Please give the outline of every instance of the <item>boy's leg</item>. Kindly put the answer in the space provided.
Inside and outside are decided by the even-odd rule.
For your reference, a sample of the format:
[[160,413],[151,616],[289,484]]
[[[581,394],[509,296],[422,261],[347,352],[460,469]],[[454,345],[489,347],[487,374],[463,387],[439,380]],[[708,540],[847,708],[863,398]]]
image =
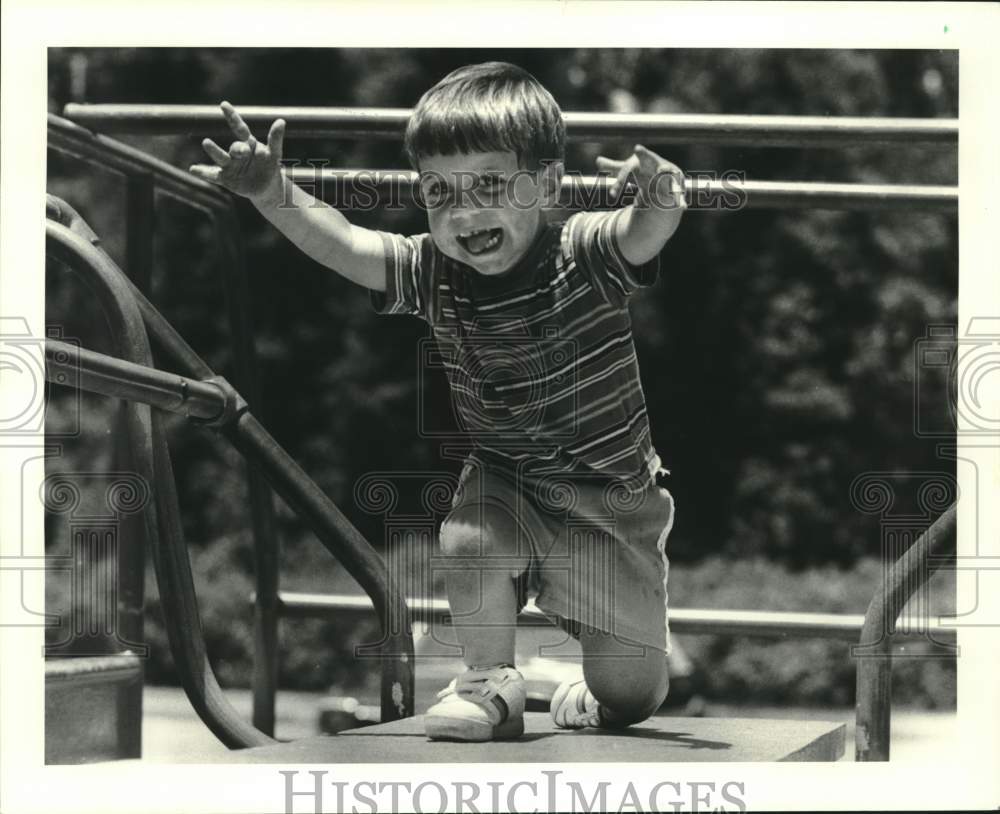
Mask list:
[[579,637],[583,654],[583,668],[587,688],[600,704],[600,722],[605,726],[622,727],[645,720],[659,708],[668,694],[669,684],[666,654],[654,648],[623,641],[609,633],[583,629]]
[[514,663],[516,623],[518,608],[516,580],[528,567],[528,555],[518,551],[518,528],[515,520],[505,509],[487,504],[470,504],[454,510],[442,526],[440,536],[442,564],[446,569],[446,588],[456,637],[463,648],[463,661],[470,667],[484,667]]
[[528,567],[528,557],[518,555],[516,521],[504,507],[472,502],[456,507],[442,526],[440,537],[442,566],[447,568],[446,580],[454,630],[463,650],[463,659],[469,669],[454,679],[438,696],[439,700],[425,713],[425,732],[430,739],[478,741],[518,737],[523,733],[523,719],[526,696],[523,677],[513,667],[517,603],[516,578]]
[[[582,554],[575,557],[580,564],[571,574],[567,603],[572,621],[564,617],[564,625],[581,643],[585,681],[559,687],[550,706],[556,725],[564,727],[597,726],[626,726],[647,719],[663,703],[669,688],[666,653],[669,649],[669,631],[667,619],[667,567],[666,546],[674,515],[673,501],[666,489],[655,487],[633,496],[642,498],[629,505],[615,503],[605,494],[591,497],[590,504],[606,500],[604,515],[613,514],[616,522],[604,525],[598,513],[593,524],[598,533],[580,539]],[[617,636],[601,630],[612,617],[609,628],[624,631]],[[572,563],[574,548],[568,547]],[[657,646],[633,642],[662,643]]]
[[618,728],[641,722],[654,714],[666,697],[669,687],[666,655],[663,651],[623,641],[609,634],[591,629],[582,631],[573,623],[568,623],[574,635],[580,640],[583,651],[584,680],[563,683],[554,694],[550,708],[554,722],[562,728],[601,727]]

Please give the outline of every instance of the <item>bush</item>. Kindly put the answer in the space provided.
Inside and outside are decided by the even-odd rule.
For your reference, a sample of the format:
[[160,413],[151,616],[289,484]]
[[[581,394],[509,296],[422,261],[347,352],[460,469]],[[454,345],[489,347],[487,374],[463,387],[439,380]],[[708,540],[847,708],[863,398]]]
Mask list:
[[[855,666],[846,642],[828,640],[686,635],[676,637],[696,665],[693,691],[718,702],[793,705],[843,705],[855,702]],[[824,567],[793,571],[761,559],[741,561],[711,557],[697,565],[671,565],[669,589],[671,607],[726,609],[773,610],[849,614],[862,614],[881,583],[881,563],[868,557],[849,569]],[[954,708],[956,701],[956,662],[954,658],[929,658],[897,659],[893,669],[893,701],[932,709]],[[941,572],[929,582],[930,612],[935,616],[954,611],[955,575]]]

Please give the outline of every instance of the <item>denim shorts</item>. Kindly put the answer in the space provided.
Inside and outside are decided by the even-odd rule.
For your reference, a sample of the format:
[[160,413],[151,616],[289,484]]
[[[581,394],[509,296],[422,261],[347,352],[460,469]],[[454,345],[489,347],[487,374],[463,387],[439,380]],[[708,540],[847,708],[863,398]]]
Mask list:
[[484,465],[476,459],[467,460],[452,502],[452,513],[462,509],[462,521],[469,522],[469,509],[501,511],[515,521],[517,553],[527,557],[528,569],[518,580],[519,609],[532,595],[538,608],[553,618],[576,637],[581,627],[611,633],[623,640],[671,652],[667,604],[668,557],[665,549],[674,518],[674,500],[666,489],[653,483],[620,480],[603,475],[553,474],[549,476],[523,476]]

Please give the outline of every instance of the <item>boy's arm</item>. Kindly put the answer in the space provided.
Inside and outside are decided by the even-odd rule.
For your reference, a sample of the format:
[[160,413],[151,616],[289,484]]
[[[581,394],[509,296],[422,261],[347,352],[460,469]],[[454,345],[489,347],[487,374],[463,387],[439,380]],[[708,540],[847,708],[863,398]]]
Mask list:
[[280,231],[309,257],[351,281],[373,290],[384,291],[386,286],[384,250],[381,239],[376,232],[353,225],[338,211],[298,187],[283,173],[279,173],[278,183],[265,194],[251,199],[256,208]]
[[270,129],[266,145],[257,141],[232,105],[222,102],[222,111],[236,139],[227,152],[210,139],[203,140],[203,147],[215,165],[193,165],[190,172],[202,178],[222,185],[234,192],[248,198],[265,217],[308,256],[352,281],[373,290],[384,291],[386,286],[384,252],[381,238],[373,231],[352,225],[341,213],[293,184],[280,169],[285,125],[279,118]]
[[627,207],[623,216],[618,219],[617,241],[620,251],[629,263],[639,266],[656,257],[678,226],[686,206],[683,173],[679,168],[641,145],[636,145],[632,156],[625,161],[617,161],[603,157],[596,159],[600,171],[614,173],[616,177],[610,188],[610,194],[615,195],[631,176],[637,188],[635,201]]

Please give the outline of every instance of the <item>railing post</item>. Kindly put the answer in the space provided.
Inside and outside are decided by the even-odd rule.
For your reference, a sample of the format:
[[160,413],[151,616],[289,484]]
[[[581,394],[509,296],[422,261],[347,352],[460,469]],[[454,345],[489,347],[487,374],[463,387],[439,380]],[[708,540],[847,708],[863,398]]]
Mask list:
[[[252,678],[253,726],[270,735],[274,735],[278,668],[278,649],[280,544],[275,531],[272,491],[257,467],[246,463],[255,562],[256,600],[254,611],[254,658]],[[246,261],[234,204],[230,201],[213,213],[221,257],[223,285],[227,306],[234,357],[234,383],[254,412],[262,418],[260,391],[251,321]]]
[[956,505],[951,505],[890,568],[867,610],[860,638],[861,644],[851,650],[857,658],[856,762],[888,761],[890,749],[891,698],[891,677],[892,661],[890,632],[910,596],[923,586],[924,582],[955,553],[949,548],[954,544],[956,531]]
[[[152,284],[153,248],[155,213],[155,195],[153,179],[147,174],[126,176],[125,210],[126,232],[125,271],[140,291],[149,296]],[[149,542],[141,515],[133,513],[121,517],[120,535],[124,544],[119,547],[119,579],[121,583],[123,614],[130,620],[127,635],[139,642],[143,634],[144,590],[147,546]],[[114,469],[122,471],[133,471],[135,467],[131,440],[126,430],[129,405],[121,400],[116,410],[114,447],[112,452]],[[122,691],[133,695],[132,701],[141,714],[143,686],[141,681]]]

